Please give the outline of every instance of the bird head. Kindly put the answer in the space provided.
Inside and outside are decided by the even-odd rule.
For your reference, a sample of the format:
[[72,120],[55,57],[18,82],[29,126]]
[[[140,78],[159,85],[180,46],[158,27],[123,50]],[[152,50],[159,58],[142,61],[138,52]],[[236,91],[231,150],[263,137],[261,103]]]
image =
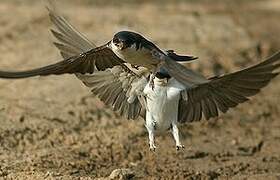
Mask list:
[[170,79],[171,77],[168,72],[165,68],[161,67],[158,72],[157,72],[155,76],[159,79]]
[[136,33],[128,31],[121,31],[117,33],[116,33],[113,38],[113,44],[120,50],[124,50],[130,47],[132,47],[132,45],[137,45],[134,47],[139,47],[139,43],[141,42],[142,36]]

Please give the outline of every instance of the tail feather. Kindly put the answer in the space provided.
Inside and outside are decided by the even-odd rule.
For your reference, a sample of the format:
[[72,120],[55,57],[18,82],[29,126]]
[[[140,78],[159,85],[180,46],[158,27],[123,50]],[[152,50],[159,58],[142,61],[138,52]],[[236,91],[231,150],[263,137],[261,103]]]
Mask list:
[[180,62],[187,62],[192,61],[197,59],[199,58],[194,56],[188,55],[179,55],[174,52],[174,50],[167,50],[166,52],[168,57],[169,57],[174,60]]
[[181,64],[175,61],[170,58],[166,57],[165,60],[165,62],[162,67],[169,73],[171,77],[173,77],[178,81],[183,84],[187,86],[194,86],[198,84],[204,83],[208,81],[204,76],[192,70],[187,68]]

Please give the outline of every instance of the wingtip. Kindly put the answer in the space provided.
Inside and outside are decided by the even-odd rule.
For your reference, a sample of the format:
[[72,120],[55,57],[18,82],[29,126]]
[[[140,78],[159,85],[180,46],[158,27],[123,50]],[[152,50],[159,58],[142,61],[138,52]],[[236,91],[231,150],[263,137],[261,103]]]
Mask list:
[[44,0],[45,6],[45,7],[47,10],[49,14],[50,15],[56,12],[57,12],[56,7],[56,2],[53,0]]
[[191,56],[192,60],[195,60],[200,58],[197,56]]
[[269,57],[270,58],[274,57],[275,58],[280,58],[280,50],[276,52]]

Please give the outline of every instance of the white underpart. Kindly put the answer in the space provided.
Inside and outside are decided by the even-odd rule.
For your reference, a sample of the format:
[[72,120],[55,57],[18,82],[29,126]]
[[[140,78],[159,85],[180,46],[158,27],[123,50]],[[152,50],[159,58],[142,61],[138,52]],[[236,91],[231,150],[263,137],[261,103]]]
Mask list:
[[157,131],[163,132],[171,128],[172,132],[177,148],[182,146],[179,139],[179,131],[177,126],[178,122],[178,105],[181,91],[186,88],[186,87],[181,84],[173,78],[170,78],[167,83],[167,79],[162,79],[154,78],[154,91],[148,83],[144,89],[144,93],[146,96],[146,101],[147,106],[146,115],[146,127],[148,131],[149,135],[149,144],[151,149],[155,149],[154,133]]
[[134,65],[141,65],[151,69],[154,68],[154,65],[152,64],[156,64],[160,61],[159,60],[153,57],[150,51],[144,48],[139,48],[137,51],[136,46],[136,44],[134,44],[127,48],[123,50],[120,50],[120,48],[116,46],[113,42],[111,42],[111,46],[112,50],[118,57],[127,62]]

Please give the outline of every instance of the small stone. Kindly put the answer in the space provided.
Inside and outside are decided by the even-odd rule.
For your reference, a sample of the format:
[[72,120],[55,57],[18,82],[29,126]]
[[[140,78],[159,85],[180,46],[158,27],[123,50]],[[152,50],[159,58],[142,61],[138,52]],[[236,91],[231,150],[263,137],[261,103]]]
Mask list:
[[109,179],[114,179],[127,180],[133,178],[135,175],[133,171],[129,169],[115,169],[111,174],[109,177]]
[[20,115],[19,122],[23,123],[25,119],[26,118],[22,115],[21,117]]

